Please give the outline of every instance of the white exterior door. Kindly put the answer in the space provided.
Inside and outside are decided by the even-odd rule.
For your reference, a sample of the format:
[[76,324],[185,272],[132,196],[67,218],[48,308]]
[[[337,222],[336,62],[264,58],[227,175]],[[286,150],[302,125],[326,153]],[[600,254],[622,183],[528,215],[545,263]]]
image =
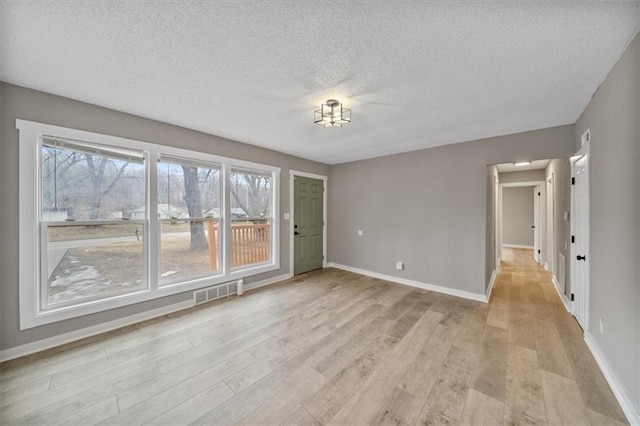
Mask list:
[[575,184],[572,186],[573,190],[573,205],[574,209],[573,214],[575,242],[573,245],[572,256],[572,261],[574,274],[572,278],[571,289],[574,296],[573,313],[580,325],[586,330],[588,324],[589,268],[589,198],[588,175],[588,164],[587,157],[585,156],[574,162],[574,172]]
[[540,194],[540,186],[536,186],[533,188],[534,206],[534,222],[533,226],[534,236],[534,258],[537,263],[540,263],[540,228],[541,230],[540,221],[540,199],[538,194]]

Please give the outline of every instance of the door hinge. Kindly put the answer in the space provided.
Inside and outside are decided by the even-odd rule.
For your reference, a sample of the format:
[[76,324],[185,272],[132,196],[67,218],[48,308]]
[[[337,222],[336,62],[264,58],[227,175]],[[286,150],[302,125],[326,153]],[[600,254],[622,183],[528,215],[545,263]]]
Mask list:
[[571,301],[574,301],[575,298],[574,295],[575,297],[574,293],[571,293]]
[[571,243],[575,243],[575,237],[573,234],[571,237]]
[[571,184],[574,185],[575,185],[575,177],[572,177],[571,180]]

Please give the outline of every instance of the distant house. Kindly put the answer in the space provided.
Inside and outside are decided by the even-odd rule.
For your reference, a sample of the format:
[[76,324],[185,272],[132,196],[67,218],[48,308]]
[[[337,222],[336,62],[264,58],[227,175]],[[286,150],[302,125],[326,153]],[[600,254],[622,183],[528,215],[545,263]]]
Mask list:
[[69,213],[68,215],[68,210],[44,210],[42,213],[42,220],[45,221],[51,222],[58,221],[65,221],[68,219]]
[[[184,218],[189,216],[183,208],[170,204],[158,204],[158,219]],[[146,206],[141,207],[137,208],[130,211],[130,219],[135,220],[146,219]]]
[[[249,217],[248,216],[245,211],[241,208],[231,208],[230,211],[232,219],[237,219]],[[220,208],[211,208],[203,212],[203,216],[209,218],[220,218]]]

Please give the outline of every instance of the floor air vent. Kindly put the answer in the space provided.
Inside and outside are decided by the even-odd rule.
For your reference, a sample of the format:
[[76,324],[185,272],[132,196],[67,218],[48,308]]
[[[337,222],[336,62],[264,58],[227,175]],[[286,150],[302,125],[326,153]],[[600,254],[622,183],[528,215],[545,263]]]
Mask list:
[[195,291],[194,291],[193,295],[195,304],[198,304],[217,299],[231,295],[237,293],[237,282],[233,281],[228,283],[222,284],[212,287]]

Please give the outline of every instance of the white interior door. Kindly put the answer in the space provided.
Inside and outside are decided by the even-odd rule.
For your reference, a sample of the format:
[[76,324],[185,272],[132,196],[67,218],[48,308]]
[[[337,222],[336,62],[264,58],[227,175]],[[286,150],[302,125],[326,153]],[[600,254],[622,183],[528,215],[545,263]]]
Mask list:
[[533,226],[534,236],[534,258],[537,263],[540,263],[540,228],[541,230],[540,221],[540,200],[539,196],[540,190],[540,186],[536,186],[533,188],[534,206],[534,222]]
[[588,325],[589,268],[589,198],[588,175],[588,163],[587,156],[584,156],[574,163],[574,173],[575,183],[572,187],[573,195],[573,204],[574,210],[572,213],[574,223],[573,228],[575,238],[575,242],[572,246],[572,255],[573,269],[574,273],[572,277],[571,290],[574,296],[573,313],[581,326],[586,329]]

